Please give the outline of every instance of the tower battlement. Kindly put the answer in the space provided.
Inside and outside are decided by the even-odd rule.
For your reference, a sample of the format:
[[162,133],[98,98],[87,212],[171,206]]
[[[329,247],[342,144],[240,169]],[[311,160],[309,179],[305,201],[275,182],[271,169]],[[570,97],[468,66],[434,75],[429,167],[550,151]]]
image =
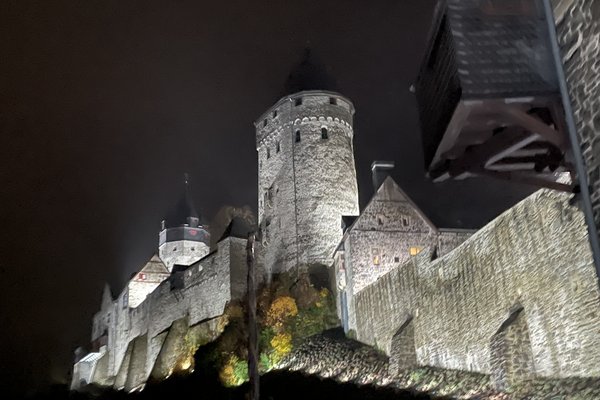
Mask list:
[[272,140],[281,135],[282,129],[305,122],[312,121],[335,122],[352,127],[353,116],[355,111],[354,106],[350,100],[336,92],[311,90],[297,93],[283,97],[258,118],[254,123],[257,133],[256,142],[257,150],[267,141]]

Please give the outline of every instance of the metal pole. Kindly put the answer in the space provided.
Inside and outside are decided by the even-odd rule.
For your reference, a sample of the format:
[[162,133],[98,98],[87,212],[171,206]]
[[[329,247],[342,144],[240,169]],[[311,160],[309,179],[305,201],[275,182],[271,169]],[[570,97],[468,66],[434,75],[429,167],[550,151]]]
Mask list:
[[256,315],[257,302],[256,297],[256,283],[255,281],[256,267],[254,250],[256,235],[253,231],[248,237],[246,251],[247,249],[247,293],[248,333],[248,372],[250,385],[249,400],[259,400],[259,385],[258,356],[258,333]]
[[596,225],[593,213],[593,209],[590,194],[587,173],[577,134],[577,130],[570,98],[556,31],[556,26],[553,11],[550,0],[543,0],[545,13],[553,56],[567,124],[567,129],[575,163],[575,167],[577,174],[580,187],[580,192],[582,208],[588,228],[588,234],[597,276],[599,286],[600,284],[600,244]]

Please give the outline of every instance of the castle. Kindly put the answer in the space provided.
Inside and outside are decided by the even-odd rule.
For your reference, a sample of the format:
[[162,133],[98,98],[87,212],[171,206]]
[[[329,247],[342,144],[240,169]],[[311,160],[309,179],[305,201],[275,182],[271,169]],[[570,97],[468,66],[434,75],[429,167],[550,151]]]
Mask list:
[[[335,92],[308,90],[282,98],[255,122],[259,165],[258,198],[260,240],[257,244],[258,281],[269,281],[274,274],[309,272],[319,266],[327,268],[337,301],[338,315],[347,334],[387,352],[394,369],[415,365],[427,365],[492,374],[499,387],[507,387],[516,380],[531,376],[600,376],[600,315],[593,310],[600,305],[585,223],[579,210],[569,204],[569,195],[542,189],[477,232],[436,227],[391,177],[381,176],[380,163],[373,163],[374,175],[382,177],[371,200],[359,215],[352,138],[353,104]],[[115,300],[105,287],[100,310],[93,318],[92,352],[80,355],[74,367],[73,390],[91,382],[129,391],[141,388],[149,378],[164,379],[175,371],[191,368],[193,354],[186,353],[185,341],[194,336],[201,345],[217,338],[226,324],[222,316],[229,301],[243,298],[246,291],[246,247],[248,234],[254,227],[235,217],[210,250],[210,229],[202,224],[187,191],[180,206],[180,220],[161,224],[158,252],[132,278]]]
[[[599,377],[600,373],[600,297],[584,214],[570,203],[570,195],[541,189],[474,233],[435,226],[402,189],[389,177],[382,180],[369,204],[359,213],[353,150],[353,103],[337,93],[299,88],[276,103],[255,122],[259,163],[258,192],[259,228],[262,233],[257,252],[260,279],[268,280],[272,274],[312,269],[320,265],[328,266],[341,323],[348,335],[382,350],[390,357],[390,373],[417,364],[489,374],[499,388],[507,388],[517,381],[534,377]],[[245,246],[249,225],[235,218],[222,235],[212,239],[188,200],[181,219],[162,226],[158,251],[129,282],[116,299],[106,287],[99,312],[93,318],[91,353],[77,355],[71,388],[93,383],[130,391],[141,388],[150,377],[161,379],[178,369],[191,368],[190,356],[182,344],[190,337],[201,338],[201,345],[217,337],[222,329],[225,304],[245,294]],[[598,152],[594,150],[598,95],[598,47],[590,39],[598,36],[597,0],[553,0],[561,49],[566,56],[565,64],[582,147],[593,191],[593,210],[599,210]]]
[[[246,291],[246,246],[248,233],[254,228],[240,218],[233,219],[211,249],[210,229],[201,222],[187,191],[180,204],[178,221],[163,221],[159,237],[158,252],[133,276],[115,300],[107,286],[104,291],[100,310],[93,318],[92,351],[87,354],[79,354],[74,369],[72,389],[92,383],[130,391],[142,387],[148,378],[163,379],[178,369],[190,368],[192,355],[181,353],[181,344],[186,335],[201,335],[206,342],[215,339],[223,328],[222,316],[228,302],[242,298]],[[305,90],[281,99],[255,122],[259,165],[258,193],[259,227],[261,240],[256,249],[259,271],[258,281],[269,280],[274,273],[307,271],[315,266],[332,265],[335,248],[342,238],[341,216],[358,214],[358,194],[353,149],[353,122],[354,106],[349,100],[336,92]]]

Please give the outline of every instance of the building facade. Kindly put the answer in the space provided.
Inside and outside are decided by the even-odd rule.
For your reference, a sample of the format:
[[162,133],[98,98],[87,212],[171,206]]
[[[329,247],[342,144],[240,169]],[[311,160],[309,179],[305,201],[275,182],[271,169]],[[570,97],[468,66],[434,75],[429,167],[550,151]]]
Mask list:
[[457,247],[475,231],[464,230],[439,229],[395,182],[391,177],[387,177],[383,182],[358,218],[343,218],[347,225],[342,240],[335,252],[334,270],[336,278],[338,313],[345,331],[355,334],[357,326],[355,303],[356,296],[367,287],[396,268],[398,268],[420,253],[424,248],[433,248],[437,255],[443,255]]

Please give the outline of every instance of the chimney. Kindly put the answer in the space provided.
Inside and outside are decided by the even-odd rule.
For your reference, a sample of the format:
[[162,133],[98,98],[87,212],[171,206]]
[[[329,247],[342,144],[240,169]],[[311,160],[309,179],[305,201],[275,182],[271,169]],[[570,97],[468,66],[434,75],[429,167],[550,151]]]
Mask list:
[[374,161],[371,166],[373,187],[375,193],[377,191],[389,174],[389,171],[393,170],[396,164],[392,161]]

